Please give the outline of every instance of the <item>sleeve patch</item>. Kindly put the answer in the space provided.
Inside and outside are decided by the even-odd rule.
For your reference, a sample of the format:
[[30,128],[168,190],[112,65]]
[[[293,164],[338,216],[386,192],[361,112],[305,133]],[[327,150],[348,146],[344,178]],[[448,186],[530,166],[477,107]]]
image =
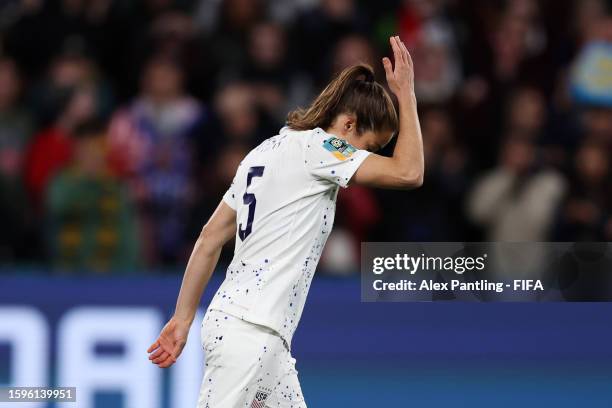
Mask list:
[[338,160],[343,161],[352,156],[357,149],[345,141],[336,137],[331,137],[323,142],[323,147],[334,155]]

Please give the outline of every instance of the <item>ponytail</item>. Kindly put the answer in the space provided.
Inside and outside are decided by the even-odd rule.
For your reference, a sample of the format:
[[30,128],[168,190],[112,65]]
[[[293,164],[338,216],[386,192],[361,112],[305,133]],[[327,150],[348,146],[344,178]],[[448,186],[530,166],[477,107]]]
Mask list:
[[375,81],[374,72],[371,66],[364,64],[359,64],[344,69],[336,78],[332,80],[307,109],[299,108],[289,113],[287,119],[287,125],[293,130],[309,130],[317,127],[325,129],[331,126],[336,116],[343,113],[356,115],[358,132],[370,130],[397,130],[398,123],[397,114],[389,95],[383,87]]

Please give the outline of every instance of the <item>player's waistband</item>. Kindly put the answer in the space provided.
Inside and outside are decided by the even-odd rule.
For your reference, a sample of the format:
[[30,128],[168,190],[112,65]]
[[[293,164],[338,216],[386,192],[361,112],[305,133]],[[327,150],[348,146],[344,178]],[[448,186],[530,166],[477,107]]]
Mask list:
[[260,319],[250,317],[247,313],[243,313],[211,307],[207,311],[204,317],[202,325],[206,324],[207,320],[212,322],[215,319],[221,319],[225,320],[225,317],[228,317],[229,323],[247,324],[258,330],[260,330],[269,334],[279,337],[289,352],[290,350],[290,343],[276,330],[268,324]]

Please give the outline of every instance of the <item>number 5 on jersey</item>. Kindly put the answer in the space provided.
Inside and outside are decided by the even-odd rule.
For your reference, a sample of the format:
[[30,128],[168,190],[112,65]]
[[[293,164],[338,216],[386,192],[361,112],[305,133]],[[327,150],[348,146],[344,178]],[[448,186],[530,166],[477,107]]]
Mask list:
[[254,177],[262,177],[264,170],[264,166],[255,166],[249,168],[245,192],[243,196],[243,204],[249,206],[247,221],[246,227],[243,229],[242,223],[239,224],[239,228],[238,233],[239,237],[243,242],[252,232],[252,224],[254,219],[256,204],[256,198],[254,193],[248,193],[248,189]]

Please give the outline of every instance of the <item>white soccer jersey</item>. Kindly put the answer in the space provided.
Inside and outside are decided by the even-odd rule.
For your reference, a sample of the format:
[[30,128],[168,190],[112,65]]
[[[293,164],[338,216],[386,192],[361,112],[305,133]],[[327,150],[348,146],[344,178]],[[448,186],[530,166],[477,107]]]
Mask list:
[[278,135],[268,139],[249,153],[241,163],[231,186],[222,199],[237,212],[237,231],[234,257],[227,270],[226,278],[212,300],[210,309],[222,311],[250,322],[268,327],[279,333],[289,346],[302,312],[315,269],[333,224],[338,186],[346,187],[355,172],[369,153],[355,148],[346,142],[318,128],[307,131],[293,131],[285,126]]

